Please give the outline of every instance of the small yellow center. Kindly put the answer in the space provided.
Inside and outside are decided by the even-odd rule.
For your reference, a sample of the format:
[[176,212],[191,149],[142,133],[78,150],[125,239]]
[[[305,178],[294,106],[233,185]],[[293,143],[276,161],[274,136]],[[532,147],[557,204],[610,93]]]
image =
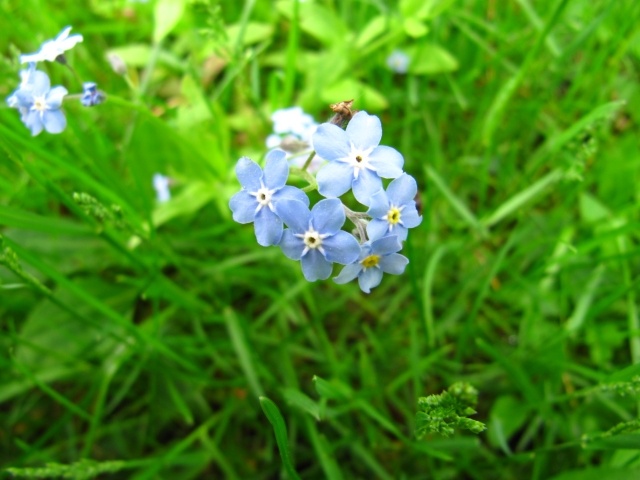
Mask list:
[[47,105],[45,100],[44,97],[35,97],[34,100],[33,108],[36,110],[41,112],[46,110],[47,109]]
[[401,213],[399,209],[395,207],[393,207],[388,211],[387,215],[387,219],[390,224],[394,225],[400,222],[401,217]]
[[375,254],[372,254],[363,259],[361,262],[364,268],[369,268],[377,266],[379,262],[380,258],[380,256]]
[[355,158],[358,163],[362,162],[363,158],[362,160],[362,156],[358,155]]

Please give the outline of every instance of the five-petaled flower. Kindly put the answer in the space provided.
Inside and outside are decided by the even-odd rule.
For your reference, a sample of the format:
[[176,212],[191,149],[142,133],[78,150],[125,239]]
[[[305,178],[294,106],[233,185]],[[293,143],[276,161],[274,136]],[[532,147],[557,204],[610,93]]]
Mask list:
[[82,96],[80,100],[83,106],[87,107],[91,107],[103,103],[105,99],[105,94],[101,91],[97,89],[97,84],[94,82],[83,82],[83,92]]
[[397,253],[402,247],[401,243],[396,235],[388,236],[362,244],[358,260],[344,267],[338,276],[334,277],[334,281],[339,284],[343,284],[351,281],[357,277],[359,285],[362,291],[366,293],[370,293],[370,289],[379,285],[382,279],[384,273],[398,275],[403,273],[408,262],[408,259],[402,255]]
[[389,68],[396,73],[403,74],[407,73],[410,61],[409,56],[404,52],[400,50],[395,50],[386,58],[386,63]]
[[55,39],[46,41],[41,47],[39,51],[35,53],[20,55],[20,63],[47,61],[53,62],[66,51],[72,48],[78,43],[83,41],[83,36],[79,34],[69,36],[72,27],[66,27]]
[[381,190],[371,197],[370,207],[367,213],[372,219],[367,226],[367,233],[370,239],[377,239],[387,235],[397,235],[400,241],[406,240],[409,228],[417,227],[421,222],[422,218],[418,213],[414,199],[417,193],[417,185],[414,178],[405,173],[394,180],[389,184],[387,191]]
[[280,245],[284,254],[291,259],[301,261],[303,275],[308,281],[323,280],[330,277],[332,270],[332,263],[338,263],[346,265],[356,260],[360,252],[360,247],[355,237],[347,232],[340,230],[346,219],[343,204],[337,199],[326,199],[318,202],[310,212],[306,204],[298,201],[281,201],[278,205],[277,211],[288,227],[284,232]]
[[350,121],[345,131],[335,125],[327,123],[320,125],[313,137],[313,144],[317,153],[329,163],[318,172],[317,178],[319,194],[329,198],[339,197],[352,188],[355,198],[361,203],[368,206],[372,195],[382,188],[381,178],[396,178],[401,175],[404,159],[398,151],[390,147],[379,145],[382,134],[380,119],[361,110]]
[[243,189],[232,197],[229,204],[235,221],[242,224],[253,222],[258,243],[263,246],[277,245],[280,241],[283,231],[283,224],[276,207],[285,200],[295,200],[305,207],[309,205],[309,199],[303,191],[297,188],[285,185],[289,173],[289,169],[285,156],[285,152],[280,150],[273,150],[267,155],[264,171],[253,161],[245,157],[241,158],[236,165],[236,173]]
[[59,86],[51,88],[49,78],[44,72],[36,70],[21,72],[23,81],[17,90],[7,99],[7,103],[21,112],[21,119],[30,130],[33,136],[38,135],[43,129],[50,133],[60,133],[66,128],[66,120],[60,108],[64,97],[68,92],[65,87]]

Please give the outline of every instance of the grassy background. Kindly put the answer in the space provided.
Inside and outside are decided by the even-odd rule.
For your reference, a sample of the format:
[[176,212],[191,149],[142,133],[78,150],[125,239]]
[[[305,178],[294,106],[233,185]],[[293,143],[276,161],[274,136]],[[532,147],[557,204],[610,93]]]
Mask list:
[[[70,100],[64,105],[69,124],[64,134],[31,137],[14,109],[0,108],[0,231],[4,238],[0,282],[0,467],[40,468],[51,462],[71,465],[76,478],[126,478],[275,478],[285,475],[273,430],[257,398],[265,395],[278,405],[286,426],[293,464],[302,478],[629,479],[640,475],[639,397],[640,349],[638,233],[640,4],[634,0],[498,0],[243,2],[160,0],[147,2],[0,0],[3,29],[0,96],[7,97],[18,83],[17,52],[30,52],[69,24],[86,39],[68,55],[82,80],[94,80],[110,95],[106,104],[89,110]],[[297,264],[285,258],[278,248],[258,247],[251,227],[232,223],[227,199],[239,188],[232,169],[239,155],[263,158],[270,114],[277,108],[300,104],[321,122],[330,116],[327,104],[348,99],[383,120],[384,142],[404,153],[406,170],[417,178],[424,211],[422,225],[411,232],[403,253],[412,260],[404,276],[387,278],[371,295],[362,294],[356,284],[306,283]],[[438,393],[456,381],[470,381],[481,393],[476,419],[488,424],[486,433],[415,439],[413,432],[418,397]],[[172,201],[158,206],[150,183],[155,171],[173,177]],[[398,47],[414,56],[408,75],[393,74],[385,65],[386,56]],[[54,83],[79,92],[79,82],[60,64],[46,64]],[[128,64],[128,80],[114,73],[104,57],[117,52]],[[62,466],[39,472],[52,477]],[[15,470],[33,478],[36,470]]]

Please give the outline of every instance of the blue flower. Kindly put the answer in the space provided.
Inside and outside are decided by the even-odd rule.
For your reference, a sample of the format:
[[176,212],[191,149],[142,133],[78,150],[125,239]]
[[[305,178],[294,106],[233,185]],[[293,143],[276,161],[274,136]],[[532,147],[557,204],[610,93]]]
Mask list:
[[317,153],[329,163],[317,173],[318,191],[327,198],[339,197],[352,188],[355,198],[364,205],[369,205],[370,197],[383,187],[381,178],[395,178],[402,174],[404,160],[401,154],[393,148],[379,145],[382,134],[381,124],[378,117],[359,111],[350,121],[345,131],[335,125],[326,123],[319,126],[313,137],[313,144]]
[[171,194],[169,188],[171,182],[170,178],[163,175],[159,173],[155,173],[153,177],[152,181],[154,189],[156,192],[156,198],[159,203],[164,203],[171,199]]
[[22,55],[20,57],[20,62],[24,63],[44,61],[54,61],[66,51],[72,48],[78,43],[83,41],[83,36],[78,34],[69,36],[72,27],[67,27],[53,40],[49,40],[43,43],[39,51],[35,53]]
[[395,50],[386,58],[386,63],[389,68],[396,73],[403,74],[407,73],[410,61],[409,55],[400,50]]
[[30,130],[33,136],[38,135],[43,129],[50,133],[60,133],[66,128],[66,120],[60,108],[64,97],[68,92],[63,86],[51,87],[49,78],[44,72],[36,70],[21,71],[22,81],[20,86],[7,100],[8,105],[18,109],[21,114],[21,119]]
[[277,245],[280,241],[283,231],[283,223],[276,211],[277,204],[285,200],[295,200],[301,203],[305,207],[309,205],[309,199],[303,191],[297,188],[285,185],[289,173],[289,169],[285,156],[285,152],[280,150],[273,150],[266,156],[266,163],[264,171],[254,162],[245,156],[236,163],[236,174],[242,186],[242,190],[233,196],[229,203],[235,221],[244,224],[254,222],[256,238],[259,244],[263,246]]
[[304,277],[309,281],[322,280],[326,279],[331,275],[333,262],[345,265],[351,263],[357,259],[361,248],[353,235],[341,230],[346,218],[342,203],[337,199],[325,199],[317,203],[310,212],[306,204],[298,201],[282,201],[278,204],[277,211],[288,227],[284,232],[280,245],[283,252],[286,256],[294,260],[300,260]]
[[86,107],[91,107],[103,103],[106,97],[103,92],[97,89],[97,84],[94,82],[83,82],[83,93],[81,99],[82,105]]
[[367,234],[370,239],[376,239],[388,235],[397,235],[400,241],[406,240],[408,229],[418,226],[421,222],[422,218],[417,211],[414,199],[417,193],[417,185],[414,178],[405,173],[390,183],[386,192],[382,189],[371,197],[370,207],[367,213],[372,219],[367,226]]
[[345,266],[338,276],[333,279],[336,283],[341,284],[347,283],[357,277],[359,285],[362,291],[366,293],[370,293],[370,289],[379,285],[382,279],[384,273],[398,275],[403,273],[408,262],[408,259],[402,255],[397,253],[402,247],[400,241],[396,235],[381,238],[373,241],[367,242],[361,245],[361,251],[358,259],[355,263]]

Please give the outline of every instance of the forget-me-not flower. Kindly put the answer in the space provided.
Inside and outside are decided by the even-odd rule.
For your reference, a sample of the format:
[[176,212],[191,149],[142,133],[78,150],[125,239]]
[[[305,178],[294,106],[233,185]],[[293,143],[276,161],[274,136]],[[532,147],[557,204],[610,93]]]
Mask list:
[[308,281],[323,280],[328,278],[332,271],[332,263],[338,263],[346,265],[355,261],[360,253],[360,247],[354,236],[344,231],[340,230],[346,219],[343,204],[337,199],[325,199],[318,202],[310,212],[306,204],[298,201],[283,201],[278,204],[277,210],[284,222],[289,228],[285,229],[280,244],[282,251],[288,258],[301,261],[303,275]]
[[106,97],[103,92],[97,89],[97,84],[94,82],[83,82],[83,92],[82,96],[80,100],[83,106],[87,107],[91,107],[103,103]]
[[46,41],[41,47],[38,52],[30,54],[25,54],[20,56],[20,62],[22,63],[46,61],[54,61],[66,51],[72,48],[78,43],[83,41],[83,36],[79,34],[69,35],[72,27],[66,27],[55,39]]
[[169,187],[171,182],[170,178],[159,173],[153,175],[152,183],[154,189],[156,193],[157,202],[164,203],[171,199],[171,195]]
[[370,289],[379,285],[382,279],[384,273],[398,275],[403,273],[408,262],[406,257],[397,253],[402,247],[397,235],[392,235],[362,244],[358,260],[344,267],[338,276],[334,277],[334,281],[339,284],[343,284],[349,282],[357,277],[359,285],[362,291],[366,293],[370,293]]
[[21,114],[21,120],[24,122],[29,111],[29,105],[20,101],[20,98],[24,98],[28,92],[32,87],[33,77],[35,70],[35,63],[30,63],[26,69],[20,71],[20,75],[21,81],[18,88],[5,100],[9,107],[18,109]]
[[398,151],[390,147],[378,145],[383,134],[379,118],[361,110],[353,116],[345,131],[336,125],[325,123],[319,126],[313,137],[313,144],[317,153],[329,163],[320,170],[317,175],[318,189],[321,195],[330,198],[341,196],[352,187],[355,198],[361,203],[368,206],[372,195],[383,188],[381,178],[396,178],[401,175],[404,159]]
[[66,120],[60,108],[64,97],[68,92],[65,87],[59,86],[51,88],[49,77],[42,71],[35,70],[23,76],[23,84],[6,101],[21,112],[21,119],[30,130],[33,136],[38,135],[43,129],[50,133],[60,133],[66,128]]
[[407,73],[410,61],[409,56],[404,52],[400,50],[395,50],[386,58],[386,63],[389,68],[396,73],[403,74]]
[[289,167],[285,157],[285,152],[280,150],[273,150],[267,155],[264,171],[253,161],[245,157],[241,158],[236,165],[236,174],[242,186],[242,190],[233,196],[229,203],[235,221],[242,224],[254,222],[256,239],[260,245],[265,246],[278,245],[283,233],[283,223],[276,209],[278,203],[287,200],[295,200],[306,208],[309,204],[309,199],[303,191],[297,188],[285,185],[289,172]]
[[376,239],[388,235],[397,235],[400,241],[406,240],[409,228],[417,227],[421,222],[422,218],[418,213],[414,199],[417,193],[417,185],[414,178],[405,173],[394,180],[389,184],[387,191],[381,190],[371,197],[370,207],[367,213],[372,219],[367,226],[367,233],[370,239]]

